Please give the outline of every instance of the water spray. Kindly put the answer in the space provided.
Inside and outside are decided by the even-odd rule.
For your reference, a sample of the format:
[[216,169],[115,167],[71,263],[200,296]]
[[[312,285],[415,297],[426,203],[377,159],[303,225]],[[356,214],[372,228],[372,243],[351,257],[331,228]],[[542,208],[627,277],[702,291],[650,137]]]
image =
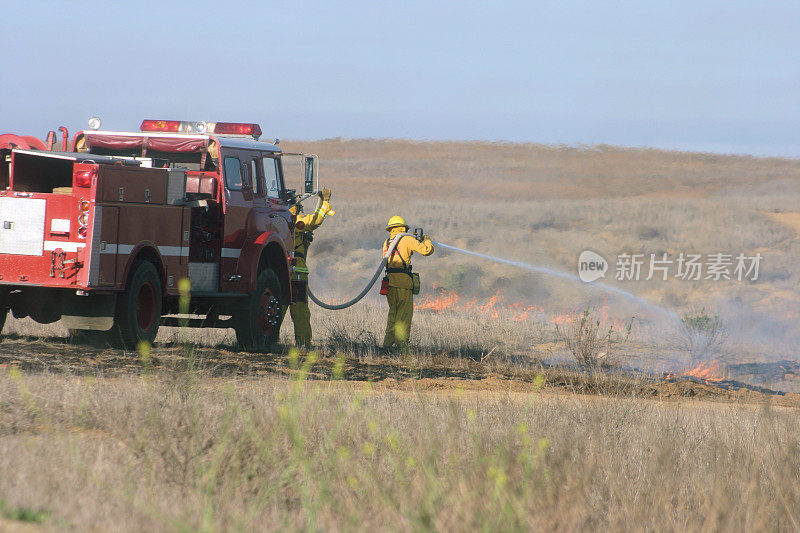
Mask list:
[[[643,298],[632,293],[604,283],[594,283],[588,284],[584,282],[575,274],[557,270],[542,266],[533,265],[476,252],[453,246],[436,241],[432,241],[434,245],[449,250],[512,266],[530,271],[577,282],[603,291],[621,296],[643,307],[667,317],[671,320],[680,320],[678,313],[652,303]],[[376,282],[385,266],[388,258],[391,254],[402,236],[411,236],[421,241],[422,232],[420,228],[413,233],[402,233],[396,236],[391,242],[387,252],[372,277],[361,292],[354,298],[342,304],[328,304],[318,299],[309,288],[308,293],[310,299],[319,306],[331,310],[340,310],[352,306],[363,298]]]
[[[460,248],[435,241],[433,241],[434,245],[450,250],[492,261],[513,266],[531,271],[578,282],[584,285],[588,285],[576,275],[567,272],[555,270],[547,267],[532,265],[525,263],[488,255]],[[657,312],[675,320],[680,318],[675,312],[649,302],[645,299],[632,293],[604,283],[590,283],[589,286],[611,293],[619,295],[644,307]]]

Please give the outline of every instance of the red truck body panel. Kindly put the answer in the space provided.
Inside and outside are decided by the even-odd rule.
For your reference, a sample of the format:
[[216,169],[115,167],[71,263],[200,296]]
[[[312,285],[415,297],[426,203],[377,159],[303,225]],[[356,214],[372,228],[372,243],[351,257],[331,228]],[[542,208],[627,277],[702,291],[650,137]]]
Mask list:
[[[119,299],[117,295],[144,294],[129,288],[151,267],[138,261],[152,262],[161,285],[157,308],[168,323],[177,312],[180,280],[191,280],[192,312],[210,318],[191,322],[199,327],[213,324],[220,315],[230,316],[241,311],[243,298],[255,292],[272,291],[258,285],[259,273],[266,269],[274,270],[281,288],[270,301],[287,306],[298,293],[290,275],[293,257],[294,223],[284,191],[280,150],[276,146],[242,135],[187,134],[154,132],[111,132],[89,131],[77,133],[70,152],[48,151],[32,141],[20,146],[22,136],[5,136],[0,144],[0,311],[12,310],[16,316],[30,316],[43,323],[63,317],[70,328],[106,330],[123,322],[119,301],[144,301]],[[265,168],[269,169],[270,189],[267,185]]]
[[[0,192],[0,217],[12,232],[15,225],[26,224],[20,233],[23,242],[10,243],[4,248],[0,244],[0,283],[58,288],[122,290],[132,260],[142,249],[150,249],[163,269],[166,293],[177,293],[176,280],[188,275],[189,241],[182,238],[189,225],[189,206],[167,205],[167,170],[74,162],[74,172],[93,172],[92,184],[85,188],[73,187],[71,192],[45,193],[8,190]],[[82,215],[85,231],[80,233]]]
[[[224,292],[246,292],[253,289],[261,254],[267,246],[278,246],[285,261],[285,275],[289,272],[293,239],[292,218],[284,202],[266,196],[260,168],[249,179],[262,181],[256,189],[231,190],[224,186],[224,172],[184,170],[184,192],[201,196],[218,205],[221,231],[218,241],[192,243],[192,206],[169,203],[169,170],[165,169],[86,162],[86,158],[73,162],[72,174],[92,172],[92,183],[86,188],[73,187],[65,193],[20,191],[13,180],[15,151],[12,158],[10,187],[0,193],[1,200],[21,213],[45,209],[44,222],[30,229],[29,233],[41,233],[41,247],[18,254],[14,248],[0,251],[0,283],[33,285],[58,288],[122,290],[133,259],[144,248],[157,258],[163,273],[167,295],[177,293],[177,280],[190,275],[189,263],[218,263],[218,283],[203,289]],[[237,157],[240,161],[257,163],[266,152],[222,148],[223,157]],[[124,147],[141,145],[139,138],[108,135],[99,143],[102,147],[113,141]],[[195,138],[188,144],[178,144],[179,149],[191,150],[200,145]],[[85,232],[78,234],[79,220],[84,210]],[[42,151],[38,157],[53,156]],[[23,153],[30,158],[32,150]]]
[[[78,239],[77,228],[81,198],[59,194],[29,193],[16,193],[0,190],[0,211],[2,215],[3,232],[13,234],[1,237],[0,252],[0,284],[87,288],[89,283],[87,269],[83,268],[87,258],[87,239]],[[33,225],[32,230],[15,232],[15,227],[24,224]]]

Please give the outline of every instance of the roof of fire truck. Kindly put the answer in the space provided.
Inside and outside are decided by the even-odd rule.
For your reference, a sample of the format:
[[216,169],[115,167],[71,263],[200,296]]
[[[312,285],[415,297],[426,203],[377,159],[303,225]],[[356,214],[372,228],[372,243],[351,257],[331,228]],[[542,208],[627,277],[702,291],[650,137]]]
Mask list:
[[16,148],[12,150],[16,154],[45,157],[82,162],[87,162],[101,164],[123,164],[129,166],[140,166],[141,162],[133,160],[127,157],[106,156],[88,153],[82,153],[58,151],[46,151],[35,149],[24,149]]
[[280,152],[280,148],[275,144],[258,140],[261,130],[258,124],[242,123],[215,123],[150,120],[144,120],[140,132],[98,130],[85,130],[77,133],[76,137],[90,146],[121,150],[139,148],[146,142],[148,148],[161,151],[186,153],[199,152],[207,149],[211,141],[215,142],[222,148],[246,149],[262,151]]

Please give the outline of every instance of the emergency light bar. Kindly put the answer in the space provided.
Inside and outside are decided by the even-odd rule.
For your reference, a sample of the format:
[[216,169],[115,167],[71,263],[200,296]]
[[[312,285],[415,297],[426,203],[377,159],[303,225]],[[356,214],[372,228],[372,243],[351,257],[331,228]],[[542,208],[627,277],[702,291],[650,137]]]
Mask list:
[[238,123],[217,123],[213,125],[213,133],[226,134],[249,135],[258,138],[262,133],[260,126],[258,124]]
[[177,121],[167,120],[154,120],[148,119],[142,121],[140,130],[144,132],[161,132],[178,133],[201,134],[210,133],[234,135],[242,135],[251,136],[257,140],[261,135],[262,131],[259,125],[252,123],[234,123],[220,122],[216,123]]
[[181,130],[181,121],[153,120],[143,120],[140,129],[142,131],[180,132]]

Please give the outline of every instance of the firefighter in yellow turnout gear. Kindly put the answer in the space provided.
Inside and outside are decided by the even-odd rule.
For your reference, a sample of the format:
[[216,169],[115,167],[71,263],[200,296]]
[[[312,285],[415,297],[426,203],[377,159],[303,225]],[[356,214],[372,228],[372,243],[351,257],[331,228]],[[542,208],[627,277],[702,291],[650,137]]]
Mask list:
[[[404,349],[408,344],[413,314],[413,291],[414,285],[410,262],[412,254],[416,252],[424,256],[430,256],[434,250],[433,244],[428,236],[424,236],[421,242],[412,236],[402,236],[399,241],[392,255],[387,262],[388,290],[386,295],[389,305],[389,310],[383,347],[388,348],[395,345]],[[391,234],[383,246],[383,254],[386,255],[390,243],[394,237],[401,233],[407,232],[409,228],[402,217],[394,216],[388,221],[386,229]]]
[[[303,215],[297,205],[291,207],[290,210],[296,217],[294,236],[295,240],[294,249],[295,265],[293,269],[293,279],[307,281],[309,273],[306,262],[308,249],[313,239],[313,233],[323,222],[326,216],[335,214],[330,205],[331,190],[322,188],[322,204],[311,214]],[[295,343],[300,346],[306,346],[311,344],[312,332],[310,321],[310,310],[307,302],[298,302],[289,306],[290,315],[294,325]]]

